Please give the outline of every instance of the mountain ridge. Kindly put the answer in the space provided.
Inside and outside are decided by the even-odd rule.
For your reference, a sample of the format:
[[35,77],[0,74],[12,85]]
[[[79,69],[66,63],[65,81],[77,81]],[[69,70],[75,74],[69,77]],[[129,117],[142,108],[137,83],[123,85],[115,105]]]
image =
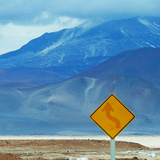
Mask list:
[[[56,73],[56,68],[60,73],[59,67],[64,69],[67,68],[67,71],[62,73],[67,75],[72,76],[94,66],[123,51],[130,49],[130,50],[143,47],[150,47],[154,48],[160,47],[159,41],[160,29],[160,18],[152,17],[145,17],[143,18],[136,18],[107,22],[86,30],[81,27],[78,27],[70,29],[65,29],[58,32],[47,33],[38,38],[31,41],[22,47],[18,50],[0,56],[0,68],[26,67],[37,68],[52,68]],[[95,62],[95,58],[97,59]]]
[[[158,73],[160,72],[160,68],[159,64],[160,60],[160,48],[141,48],[139,49],[126,51],[121,53],[114,57],[84,72],[77,76],[85,76],[95,78],[104,78],[108,76],[115,75],[119,75],[117,74],[124,75],[133,77],[135,76],[151,82],[154,83],[160,84],[160,77]],[[136,53],[136,57],[135,55]]]

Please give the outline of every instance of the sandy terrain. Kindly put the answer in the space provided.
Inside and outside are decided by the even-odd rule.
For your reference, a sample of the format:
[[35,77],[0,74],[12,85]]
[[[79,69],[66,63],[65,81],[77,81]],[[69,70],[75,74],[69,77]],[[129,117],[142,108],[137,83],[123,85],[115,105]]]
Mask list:
[[[0,136],[0,140],[74,140],[72,139],[79,140],[109,140],[111,139],[107,136]],[[116,141],[124,141],[138,143],[145,146],[153,148],[160,148],[160,136],[156,135],[158,136],[118,136],[116,137]]]
[[[64,159],[77,160],[77,158],[87,158],[90,160],[110,160],[110,141],[103,139],[107,139],[106,136],[96,137],[83,137],[85,136],[77,137],[62,137],[58,136],[58,137],[52,136],[54,137],[49,137],[41,136],[41,138],[37,136],[29,137],[4,137],[0,136],[0,160],[21,160],[19,159],[28,160],[37,160],[44,159],[49,160]],[[150,160],[160,160],[160,142],[158,138],[160,136],[147,136],[145,139],[145,136],[137,136],[139,137],[133,136],[119,136],[116,140],[116,160],[121,159],[125,160],[138,159],[145,160],[143,159]],[[126,142],[123,140],[130,141],[136,141],[134,140],[140,141],[146,144],[146,146],[134,142]],[[157,140],[152,143],[153,139]],[[150,148],[151,145],[154,148]],[[148,147],[147,145],[148,142]]]

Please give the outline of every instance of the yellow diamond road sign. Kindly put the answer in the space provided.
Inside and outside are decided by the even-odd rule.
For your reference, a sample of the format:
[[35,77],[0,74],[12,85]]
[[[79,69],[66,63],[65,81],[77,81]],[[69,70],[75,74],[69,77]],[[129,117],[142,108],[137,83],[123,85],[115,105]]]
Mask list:
[[115,95],[111,94],[91,115],[90,118],[112,139],[114,139],[135,117],[135,115],[119,100]]

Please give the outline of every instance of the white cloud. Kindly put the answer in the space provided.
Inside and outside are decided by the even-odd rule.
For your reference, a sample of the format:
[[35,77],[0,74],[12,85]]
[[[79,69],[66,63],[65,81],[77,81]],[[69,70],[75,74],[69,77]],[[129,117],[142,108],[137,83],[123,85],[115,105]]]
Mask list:
[[0,0],[0,53],[7,52],[19,48],[30,40],[37,37],[46,32],[50,32],[59,30],[63,28],[76,26],[76,25],[80,24],[83,20],[90,19],[95,22],[101,22],[116,19],[128,18],[136,16],[160,16],[159,7],[160,9],[160,0],[29,0],[11,0]]
[[43,12],[38,16],[33,19],[34,24],[38,23],[39,21],[48,20],[50,15],[48,12],[45,11]]
[[[79,25],[85,21],[83,20],[78,19],[74,18],[64,17],[58,17],[52,24],[42,25],[19,25],[11,23],[0,25],[0,43],[2,47],[0,47],[0,54],[1,54],[18,49],[32,39],[33,39],[47,32],[52,32],[60,30],[64,28],[71,28],[76,26]],[[48,16],[44,14],[44,18]]]
[[87,18],[96,19],[105,19],[103,20],[114,19],[123,18],[137,16],[149,15],[160,16],[159,7],[160,9],[160,0],[35,0],[31,1],[25,0],[12,0],[12,4],[9,0],[1,0],[0,11],[0,19],[1,23],[13,21],[17,23],[29,24],[34,22],[35,23],[41,23],[45,24],[48,23],[52,23],[55,18],[64,16],[81,19],[89,19]]

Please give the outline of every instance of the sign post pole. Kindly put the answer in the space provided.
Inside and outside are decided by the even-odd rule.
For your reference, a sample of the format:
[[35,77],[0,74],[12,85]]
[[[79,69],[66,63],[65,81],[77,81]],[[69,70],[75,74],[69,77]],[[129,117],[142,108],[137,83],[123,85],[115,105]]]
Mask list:
[[111,138],[110,143],[110,148],[111,160],[115,160],[115,138],[136,116],[113,94],[112,94],[93,112],[90,116],[90,117],[105,133]]
[[111,156],[111,160],[115,160],[115,139],[111,139],[110,142],[110,148]]

